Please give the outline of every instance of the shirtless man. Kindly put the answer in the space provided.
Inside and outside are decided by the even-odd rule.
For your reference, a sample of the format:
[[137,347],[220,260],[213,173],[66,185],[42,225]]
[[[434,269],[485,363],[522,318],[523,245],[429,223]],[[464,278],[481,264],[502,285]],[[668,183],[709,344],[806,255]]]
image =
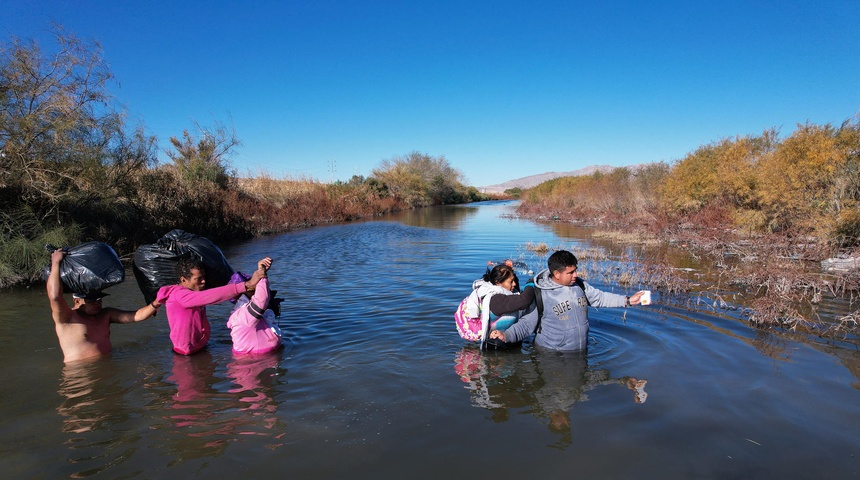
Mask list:
[[46,287],[56,331],[64,357],[64,362],[68,363],[86,359],[94,359],[106,356],[111,353],[110,323],[130,323],[144,320],[154,315],[160,305],[154,302],[136,311],[126,311],[113,308],[102,308],[103,293],[74,294],[74,307],[69,306],[63,294],[63,288],[60,276],[60,263],[65,255],[64,250],[58,249],[53,252],[51,258],[51,268]]

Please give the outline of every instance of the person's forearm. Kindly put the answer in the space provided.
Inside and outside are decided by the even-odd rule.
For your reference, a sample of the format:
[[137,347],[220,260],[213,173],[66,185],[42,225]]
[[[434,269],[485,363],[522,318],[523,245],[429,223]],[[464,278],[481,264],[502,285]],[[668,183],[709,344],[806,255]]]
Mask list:
[[148,319],[156,314],[160,305],[155,300],[153,302],[137,310],[134,315],[134,321],[137,322]]
[[497,294],[492,296],[489,303],[490,311],[495,315],[499,316],[515,312],[527,308],[534,300],[534,288],[529,285],[522,293],[513,295],[503,295]]
[[251,299],[251,303],[255,304],[262,312],[267,308],[269,299],[269,292],[267,278],[262,278],[256,287],[254,294]]
[[237,296],[245,291],[245,285],[241,283],[236,284],[231,284],[220,287],[199,291],[195,291],[184,289],[178,292],[173,293],[171,297],[175,301],[184,307],[191,308],[204,306],[222,302]]
[[61,298],[63,294],[62,283],[60,277],[60,267],[59,262],[52,262],[51,269],[46,284],[46,288],[49,299],[54,300]]
[[509,343],[513,343],[521,341],[533,333],[537,325],[538,316],[536,311],[535,311],[525,316],[517,322],[512,325],[502,333],[505,338],[505,342]]

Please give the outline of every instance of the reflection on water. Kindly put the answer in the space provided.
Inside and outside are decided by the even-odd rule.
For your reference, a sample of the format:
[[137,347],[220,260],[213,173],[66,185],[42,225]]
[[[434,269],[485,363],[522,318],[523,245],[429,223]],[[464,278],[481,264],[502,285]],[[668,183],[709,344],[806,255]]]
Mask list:
[[[241,394],[238,401],[246,404],[237,410],[251,416],[252,422],[266,430],[273,430],[277,424],[277,405],[271,393],[280,357],[280,351],[274,351],[265,354],[237,356],[227,364],[227,376],[236,385],[227,392]],[[238,433],[245,434],[261,434],[251,430]],[[283,433],[277,432],[275,436],[280,437]]]
[[237,440],[239,435],[261,435],[280,439],[285,429],[277,417],[277,405],[272,397],[273,378],[279,375],[277,371],[281,350],[262,355],[237,356],[227,363],[226,374],[229,387],[219,375],[219,366],[209,351],[205,350],[192,356],[174,355],[172,372],[167,381],[175,384],[175,391],[166,411],[169,426],[177,435],[170,436],[171,443],[167,446],[170,454],[181,460],[222,455],[230,442]]
[[122,463],[127,457],[128,450],[132,450],[137,437],[132,434],[122,434],[120,426],[128,423],[130,419],[126,405],[128,393],[134,383],[118,379],[116,365],[108,360],[100,359],[95,361],[78,362],[64,366],[58,392],[63,400],[56,410],[63,417],[63,431],[71,435],[64,441],[69,448],[68,461],[74,469],[70,476],[74,478],[82,478],[95,474]]
[[62,378],[58,392],[64,399],[57,411],[64,417],[63,428],[64,432],[81,433],[89,431],[97,427],[99,423],[105,420],[112,409],[104,408],[109,399],[101,391],[96,394],[97,382],[93,372],[98,366],[95,362],[65,365],[62,374]]
[[401,222],[406,225],[417,227],[433,228],[453,230],[459,229],[465,220],[477,213],[479,207],[467,205],[463,205],[456,208],[446,207],[433,207],[407,210],[394,213],[386,217],[386,220]]
[[588,369],[588,352],[534,352],[528,355],[506,352],[494,353],[482,352],[474,345],[466,345],[456,355],[454,361],[454,371],[466,385],[473,406],[491,410],[494,422],[506,422],[510,417],[510,410],[524,410],[543,421],[552,432],[559,434],[558,442],[553,446],[566,447],[572,443],[570,411],[574,404],[588,400],[588,392],[604,385],[621,385],[632,391],[633,401],[638,404],[645,402],[648,395],[644,389],[648,381],[628,376],[614,378],[607,369]]
[[789,359],[789,352],[790,342],[777,336],[771,332],[761,330],[755,332],[755,337],[750,341],[751,345],[763,355],[773,359],[785,361]]

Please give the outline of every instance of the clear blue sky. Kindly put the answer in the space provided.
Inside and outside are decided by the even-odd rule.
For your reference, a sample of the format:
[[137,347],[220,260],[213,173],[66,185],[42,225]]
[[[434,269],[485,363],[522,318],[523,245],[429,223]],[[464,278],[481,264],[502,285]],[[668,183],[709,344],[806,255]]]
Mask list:
[[323,181],[369,174],[382,161],[414,151],[447,158],[471,185],[482,186],[549,171],[567,171],[598,164],[618,166],[679,159],[698,147],[726,137],[755,134],[774,127],[787,137],[799,123],[840,124],[860,110],[860,0],[778,1],[425,1],[321,0],[266,2],[187,1],[57,1],[0,0],[0,35],[32,38],[47,46],[52,19],[84,39],[99,40],[117,81],[110,90],[166,149],[169,136],[181,136],[182,130],[230,120],[243,144],[231,162],[241,175],[264,171],[276,177],[308,177]]

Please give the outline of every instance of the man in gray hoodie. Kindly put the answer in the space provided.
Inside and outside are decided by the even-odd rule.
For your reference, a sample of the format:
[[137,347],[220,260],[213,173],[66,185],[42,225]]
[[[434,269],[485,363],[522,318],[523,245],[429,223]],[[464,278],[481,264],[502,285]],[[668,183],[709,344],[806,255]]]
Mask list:
[[490,334],[490,339],[497,339],[508,343],[519,342],[533,333],[540,326],[534,340],[535,345],[554,350],[570,351],[586,349],[589,327],[587,306],[602,307],[623,307],[639,304],[643,291],[638,292],[629,297],[598,290],[577,277],[577,259],[571,252],[562,250],[552,254],[547,261],[548,268],[538,273],[535,277],[536,296],[541,295],[543,306],[543,316],[539,318],[538,309],[533,307],[516,323],[503,332],[494,330]]

